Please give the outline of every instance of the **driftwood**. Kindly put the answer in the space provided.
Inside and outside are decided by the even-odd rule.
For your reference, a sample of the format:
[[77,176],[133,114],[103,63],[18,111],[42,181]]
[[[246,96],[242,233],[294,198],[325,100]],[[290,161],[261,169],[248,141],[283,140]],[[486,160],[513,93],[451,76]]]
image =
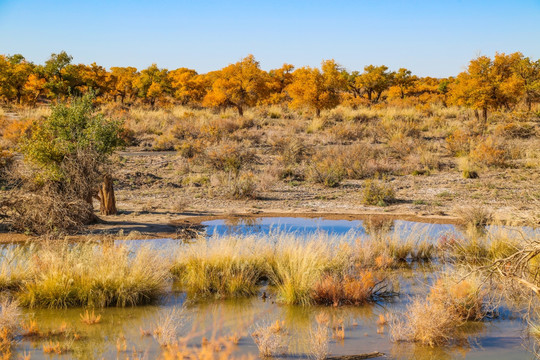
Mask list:
[[330,360],[358,360],[375,358],[384,356],[384,353],[376,352],[371,352],[373,353],[369,353],[354,355],[350,355],[338,356],[328,357],[325,359]]

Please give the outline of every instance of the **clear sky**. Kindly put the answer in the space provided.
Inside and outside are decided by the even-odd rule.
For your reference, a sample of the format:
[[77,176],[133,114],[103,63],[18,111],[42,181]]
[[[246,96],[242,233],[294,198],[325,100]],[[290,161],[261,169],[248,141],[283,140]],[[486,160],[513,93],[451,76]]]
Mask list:
[[129,1],[73,0],[67,1],[30,0],[0,0],[0,54],[22,53],[30,62],[43,63],[52,52],[66,51],[73,56],[75,63],[97,63],[104,66],[134,66],[140,69],[154,63],[167,68],[190,67],[201,73],[221,68],[252,53],[266,71],[287,62],[299,67],[304,65],[319,66],[321,60],[333,58],[349,70],[361,70],[367,64],[384,64],[395,70],[400,67],[410,68],[417,75],[442,77],[456,74],[464,69],[469,60],[480,54],[492,56],[496,52],[520,52],[535,59],[540,58],[540,0],[471,1],[436,0],[426,1],[385,0],[359,1],[332,0],[214,1],[133,0]]

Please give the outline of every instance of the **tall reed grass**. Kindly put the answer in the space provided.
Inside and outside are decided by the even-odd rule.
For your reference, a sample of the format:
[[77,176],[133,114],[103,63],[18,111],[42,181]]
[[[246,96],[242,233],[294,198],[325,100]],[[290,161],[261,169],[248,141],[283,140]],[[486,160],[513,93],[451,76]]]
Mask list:
[[161,253],[146,246],[131,249],[126,245],[99,244],[89,243],[71,244],[64,242],[57,243],[49,242],[39,246],[31,246],[26,249],[6,250],[2,259],[0,278],[4,286],[12,289],[15,297],[23,307],[38,307],[61,308],[77,306],[99,307],[136,305],[149,303],[157,299],[166,289],[170,277],[168,260]]

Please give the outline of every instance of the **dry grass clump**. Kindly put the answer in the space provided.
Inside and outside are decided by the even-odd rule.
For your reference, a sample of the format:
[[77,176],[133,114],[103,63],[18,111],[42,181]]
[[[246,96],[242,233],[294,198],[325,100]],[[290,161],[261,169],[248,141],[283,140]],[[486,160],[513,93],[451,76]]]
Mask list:
[[[169,270],[166,259],[146,245],[131,251],[126,245],[99,245],[91,243],[70,244],[63,242],[61,243],[46,243],[41,246],[29,248],[27,251],[21,252],[16,262],[2,264],[3,273],[11,275],[6,282],[12,284],[14,294],[22,306],[60,308],[78,306],[96,307],[137,305],[155,301],[165,290],[169,277]],[[20,274],[14,272],[12,267],[19,263],[25,263],[24,279],[20,280]]]
[[339,243],[336,239],[318,234],[308,239],[280,236],[277,241],[273,256],[269,262],[270,267],[269,278],[272,284],[276,286],[279,300],[288,304],[310,305],[313,301],[313,289],[326,273],[342,273],[352,260],[352,249],[343,242]]
[[21,287],[23,282],[30,276],[30,262],[31,258],[26,254],[35,252],[35,245],[31,244],[26,248],[22,246],[4,245],[0,246],[0,291],[15,290]]
[[172,269],[173,274],[177,276],[190,294],[197,297],[216,296],[222,298],[255,295],[258,290],[258,284],[266,272],[267,261],[266,257],[269,251],[269,244],[263,240],[252,237],[230,237],[201,238],[193,243],[183,246],[179,251]]
[[185,316],[183,312],[183,308],[173,308],[173,309],[166,311],[161,312],[156,322],[153,333],[156,340],[162,347],[167,347],[174,346],[177,342],[179,338],[178,332],[185,322]]
[[269,325],[265,323],[260,323],[256,325],[254,330],[251,335],[259,351],[259,355],[263,358],[270,358],[286,352],[287,348],[287,340],[285,332],[281,330],[276,330],[272,324]]
[[452,343],[461,339],[460,327],[468,321],[480,321],[489,314],[487,292],[478,278],[471,276],[465,278],[461,272],[453,275],[443,275],[436,281],[426,299],[417,298],[412,301],[401,315],[392,315],[390,321],[390,334],[393,341],[409,341],[431,346],[438,346]]
[[466,206],[460,207],[455,210],[456,215],[461,219],[463,224],[470,227],[475,228],[479,228],[484,227],[492,221],[493,217],[493,213],[487,207],[480,205],[474,205],[470,206]]

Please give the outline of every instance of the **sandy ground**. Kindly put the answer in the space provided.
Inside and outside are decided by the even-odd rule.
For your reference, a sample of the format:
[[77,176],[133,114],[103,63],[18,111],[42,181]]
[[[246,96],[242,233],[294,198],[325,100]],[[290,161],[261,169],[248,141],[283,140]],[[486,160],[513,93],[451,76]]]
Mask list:
[[373,215],[425,222],[454,223],[460,221],[456,216],[456,209],[468,205],[482,205],[492,210],[497,221],[520,223],[540,213],[540,173],[534,169],[500,169],[483,172],[479,179],[464,179],[458,171],[437,172],[426,176],[393,176],[388,179],[396,191],[397,201],[385,207],[362,205],[362,181],[344,181],[338,188],[327,188],[306,182],[292,182],[274,181],[261,192],[256,200],[231,200],[220,194],[220,185],[214,185],[211,178],[206,184],[192,181],[188,185],[179,170],[184,162],[175,152],[131,152],[121,153],[121,163],[116,174],[116,191],[119,215],[102,217],[104,222],[91,227],[91,231],[127,232],[132,231],[155,235],[174,234],[186,226],[196,225],[205,220],[243,216],[282,216],[329,217],[347,219],[360,219]]

